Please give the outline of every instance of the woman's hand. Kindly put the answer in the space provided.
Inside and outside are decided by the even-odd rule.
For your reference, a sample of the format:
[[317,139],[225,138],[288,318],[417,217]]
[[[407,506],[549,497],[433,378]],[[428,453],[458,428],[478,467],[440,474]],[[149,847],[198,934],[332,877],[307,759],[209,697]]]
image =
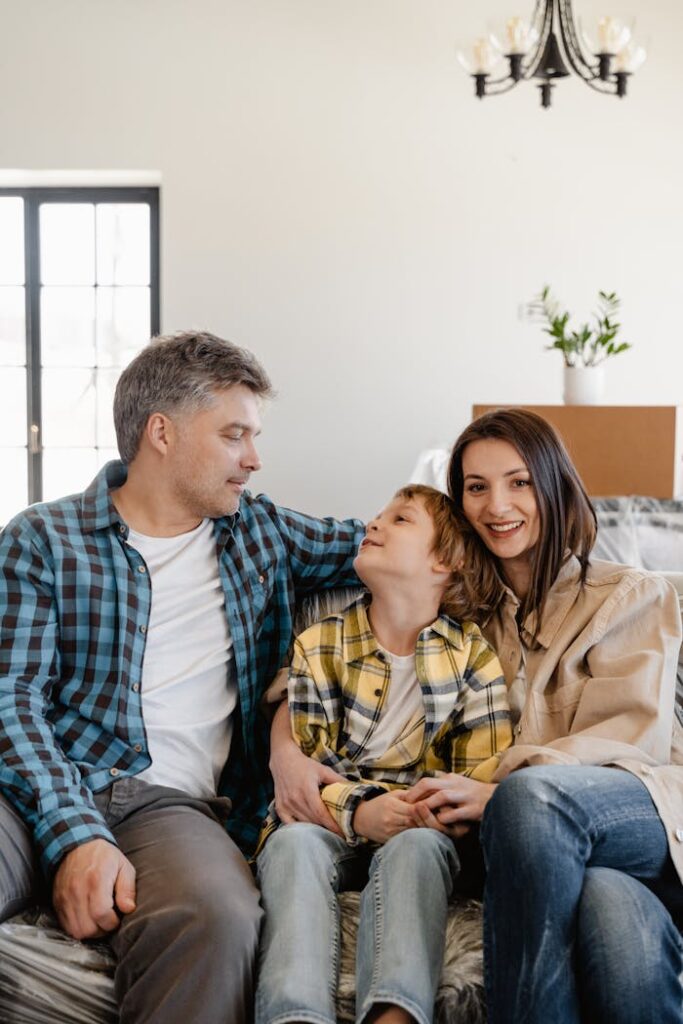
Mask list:
[[471,822],[480,821],[487,803],[496,788],[496,784],[480,782],[459,774],[449,774],[435,778],[429,777],[423,778],[405,794],[405,799],[414,805],[416,823],[423,827],[431,827],[455,837],[462,835],[467,831]]
[[368,800],[361,801],[354,812],[353,821],[353,829],[359,835],[379,843],[384,843],[397,834],[408,828],[415,827],[414,808],[407,803],[405,792],[389,792]]
[[281,821],[286,824],[298,821],[315,823],[337,834],[343,834],[320,798],[320,787],[328,784],[347,781],[330,768],[319,763],[302,753],[292,737],[288,710],[286,701],[280,705],[274,717],[271,733],[271,755],[269,765],[274,782],[276,811]]

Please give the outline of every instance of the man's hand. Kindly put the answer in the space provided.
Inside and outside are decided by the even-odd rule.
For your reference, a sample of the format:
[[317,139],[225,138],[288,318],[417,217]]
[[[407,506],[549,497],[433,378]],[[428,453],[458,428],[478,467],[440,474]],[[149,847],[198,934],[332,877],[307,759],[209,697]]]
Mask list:
[[406,801],[414,805],[416,821],[421,827],[432,827],[454,837],[462,836],[468,829],[468,823],[481,820],[486,805],[496,789],[496,784],[481,782],[456,773],[434,778],[423,778],[405,794]]
[[286,824],[299,821],[317,824],[341,836],[341,831],[320,797],[320,787],[331,783],[347,781],[344,777],[302,753],[292,737],[287,703],[283,702],[275,714],[271,734],[271,755],[269,767],[274,780],[276,812],[281,821]]
[[126,914],[135,910],[135,868],[118,848],[104,839],[94,839],[70,851],[61,862],[55,876],[53,887],[53,904],[62,928],[73,938],[86,939],[99,937],[118,928],[120,921],[117,913]]
[[356,808],[353,818],[353,829],[359,835],[379,843],[384,843],[398,833],[415,826],[414,809],[406,800],[405,791],[386,793],[368,800],[363,800]]

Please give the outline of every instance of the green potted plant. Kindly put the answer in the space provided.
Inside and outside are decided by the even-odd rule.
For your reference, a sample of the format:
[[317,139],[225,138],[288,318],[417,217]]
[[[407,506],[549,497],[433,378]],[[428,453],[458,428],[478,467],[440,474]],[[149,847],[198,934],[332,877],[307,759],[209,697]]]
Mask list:
[[602,364],[609,358],[627,350],[632,346],[628,342],[615,340],[622,326],[616,319],[619,313],[620,301],[615,292],[598,291],[598,306],[593,316],[593,324],[585,323],[577,330],[571,329],[569,322],[570,313],[562,310],[560,304],[551,294],[550,287],[546,285],[528,307],[532,319],[545,324],[544,331],[553,340],[545,347],[549,350],[557,349],[562,353],[564,362],[564,400],[566,404],[596,404],[600,402],[604,389],[604,370]]

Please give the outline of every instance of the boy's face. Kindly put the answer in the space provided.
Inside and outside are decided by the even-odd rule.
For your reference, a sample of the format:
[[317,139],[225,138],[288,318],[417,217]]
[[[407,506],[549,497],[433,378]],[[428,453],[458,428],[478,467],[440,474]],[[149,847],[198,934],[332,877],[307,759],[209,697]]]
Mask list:
[[361,544],[354,563],[357,574],[372,591],[373,583],[388,578],[415,583],[419,581],[437,579],[444,584],[443,567],[438,572],[439,560],[434,550],[435,532],[432,520],[421,499],[396,497],[367,524],[365,537]]

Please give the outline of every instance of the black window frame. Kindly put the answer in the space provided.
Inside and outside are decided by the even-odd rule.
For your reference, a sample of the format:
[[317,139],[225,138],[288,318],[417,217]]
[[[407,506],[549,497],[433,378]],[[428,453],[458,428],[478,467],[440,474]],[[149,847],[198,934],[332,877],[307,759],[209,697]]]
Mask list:
[[18,197],[24,200],[24,255],[26,342],[27,419],[26,426],[28,471],[28,504],[42,500],[42,437],[41,380],[40,261],[39,209],[43,203],[148,203],[150,208],[150,319],[152,337],[160,333],[160,226],[159,222],[160,190],[158,186],[90,186],[86,187],[64,186],[29,186],[25,187],[0,187],[0,198]]

